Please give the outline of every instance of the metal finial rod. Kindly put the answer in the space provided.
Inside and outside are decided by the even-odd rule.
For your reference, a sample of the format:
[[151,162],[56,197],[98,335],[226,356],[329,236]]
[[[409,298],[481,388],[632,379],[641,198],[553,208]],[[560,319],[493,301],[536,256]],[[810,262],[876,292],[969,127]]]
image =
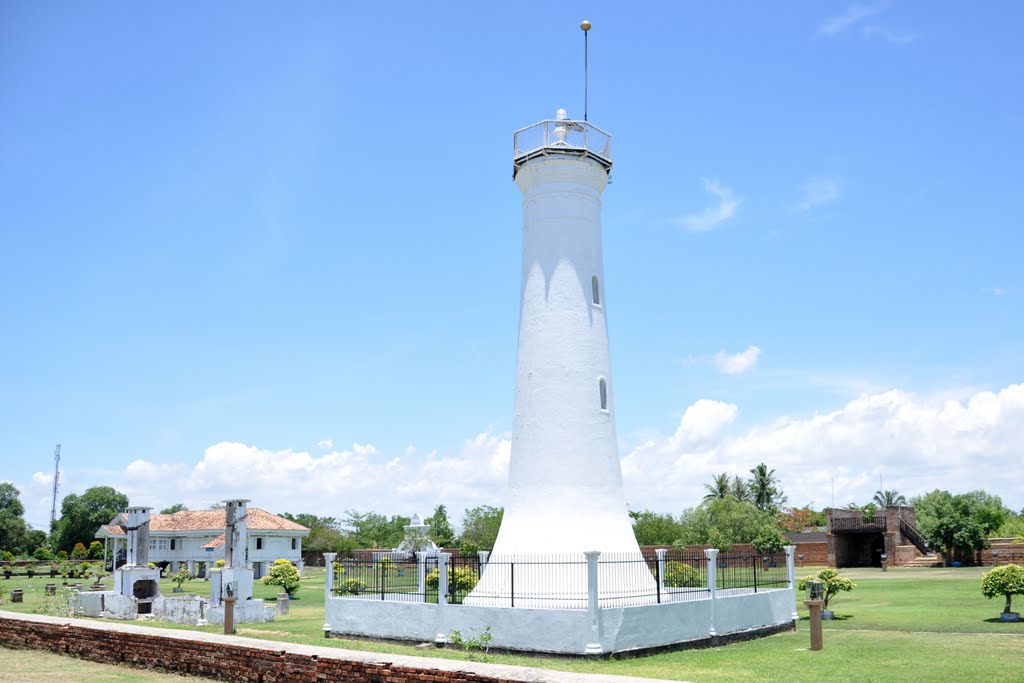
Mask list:
[[581,22],[580,28],[584,33],[584,121],[588,121],[588,35],[591,25],[589,21],[585,20]]

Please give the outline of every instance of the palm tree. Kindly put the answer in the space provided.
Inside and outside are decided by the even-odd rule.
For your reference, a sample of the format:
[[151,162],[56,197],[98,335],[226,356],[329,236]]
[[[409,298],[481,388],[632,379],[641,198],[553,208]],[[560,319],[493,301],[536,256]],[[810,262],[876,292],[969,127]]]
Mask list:
[[906,506],[907,502],[906,498],[896,490],[879,490],[874,493],[873,502],[877,505],[882,508],[889,506]]
[[775,485],[779,482],[774,475],[775,469],[769,470],[765,464],[761,463],[749,471],[753,476],[749,485],[753,501],[757,508],[763,511],[772,511],[779,505],[785,502],[785,498]]
[[705,484],[705,487],[708,492],[705,496],[705,500],[710,499],[724,499],[730,495],[729,476],[726,472],[714,477],[712,484]]
[[749,484],[738,475],[734,475],[730,489],[730,494],[739,501],[746,502],[750,501],[751,495]]

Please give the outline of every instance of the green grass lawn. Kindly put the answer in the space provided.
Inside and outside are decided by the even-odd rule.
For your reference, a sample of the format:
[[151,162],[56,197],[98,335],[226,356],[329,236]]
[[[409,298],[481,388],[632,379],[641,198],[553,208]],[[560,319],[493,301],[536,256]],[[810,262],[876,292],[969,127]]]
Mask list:
[[[724,647],[672,652],[636,658],[592,661],[574,658],[489,653],[488,661],[572,671],[696,681],[740,681],[747,683],[766,681],[1024,681],[1024,625],[998,622],[1002,601],[984,599],[979,589],[983,568],[881,570],[873,569],[842,571],[859,585],[853,592],[840,594],[831,605],[838,619],[825,623],[825,649],[810,653],[807,613],[798,594],[798,612],[801,616],[797,631]],[[309,569],[288,615],[279,616],[274,622],[239,626],[239,636],[389,653],[460,659],[470,656],[458,650],[418,650],[414,646],[322,637],[324,573]],[[26,588],[25,602],[18,606],[6,601],[0,608],[32,612],[43,607],[42,588],[50,579],[0,579],[6,597],[10,587]],[[279,589],[256,582],[255,597],[274,599]],[[186,591],[207,595],[210,584],[202,580],[185,583]],[[174,584],[164,578],[161,591],[169,595]],[[146,624],[171,628],[194,628],[150,622]],[[798,569],[798,577],[813,572],[813,568]],[[201,630],[217,633],[221,627],[207,626]],[[500,633],[500,624],[493,624],[493,630]]]

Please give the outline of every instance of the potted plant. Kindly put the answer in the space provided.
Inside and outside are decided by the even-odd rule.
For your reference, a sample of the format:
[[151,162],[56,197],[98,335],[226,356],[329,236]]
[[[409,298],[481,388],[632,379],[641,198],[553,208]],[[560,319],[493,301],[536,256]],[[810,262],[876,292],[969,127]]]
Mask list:
[[998,566],[987,572],[982,578],[981,589],[984,596],[990,599],[997,596],[1005,596],[1005,604],[999,620],[1006,622],[1014,622],[1021,621],[1020,613],[1011,611],[1011,605],[1012,595],[1024,595],[1024,567],[1012,564]]
[[839,576],[839,571],[829,568],[821,570],[815,575],[805,577],[799,580],[797,586],[798,590],[807,590],[813,580],[822,583],[823,603],[822,619],[832,619],[834,615],[828,608],[830,600],[841,591],[850,592],[857,586],[849,578]]
[[182,584],[192,578],[187,566],[182,565],[176,573],[171,577],[176,586],[171,592],[178,593],[183,592]]

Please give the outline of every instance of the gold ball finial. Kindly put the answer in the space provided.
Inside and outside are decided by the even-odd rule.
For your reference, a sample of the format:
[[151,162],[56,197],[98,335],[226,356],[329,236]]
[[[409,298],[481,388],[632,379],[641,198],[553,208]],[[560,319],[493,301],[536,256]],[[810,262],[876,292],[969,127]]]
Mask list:
[[580,25],[580,28],[585,32],[590,30],[591,28],[591,23],[587,20],[583,20]]

